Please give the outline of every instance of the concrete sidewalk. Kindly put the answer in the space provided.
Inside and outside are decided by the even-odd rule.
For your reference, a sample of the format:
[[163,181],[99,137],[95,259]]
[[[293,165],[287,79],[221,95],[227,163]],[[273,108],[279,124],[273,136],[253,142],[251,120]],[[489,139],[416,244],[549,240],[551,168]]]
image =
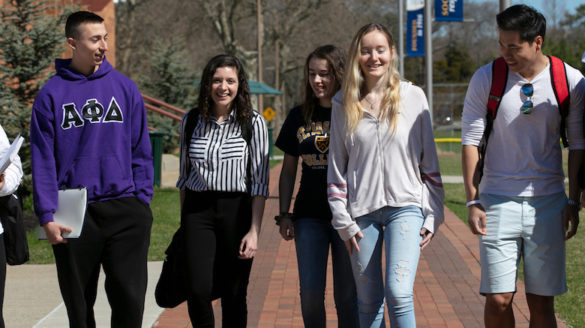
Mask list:
[[[34,265],[8,266],[4,303],[4,314],[6,327],[25,328],[60,328],[69,326],[65,307],[60,294],[57,278],[56,268],[54,264]],[[145,313],[142,327],[152,327],[163,310],[156,305],[154,298],[154,288],[160,274],[162,262],[148,262],[149,279],[145,305]],[[94,308],[95,312],[97,327],[110,328],[110,318],[111,312],[104,289],[104,275],[102,271],[100,277],[97,300]]]

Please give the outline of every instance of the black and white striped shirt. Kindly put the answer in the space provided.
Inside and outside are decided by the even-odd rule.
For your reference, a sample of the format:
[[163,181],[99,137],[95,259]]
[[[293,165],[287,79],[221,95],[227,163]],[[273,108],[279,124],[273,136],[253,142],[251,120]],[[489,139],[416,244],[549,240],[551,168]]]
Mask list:
[[269,166],[269,149],[267,128],[263,118],[257,112],[253,112],[252,127],[252,136],[250,142],[250,151],[248,151],[248,145],[242,135],[240,126],[235,119],[235,113],[232,111],[226,120],[218,124],[214,117],[207,121],[200,117],[192,135],[188,150],[183,140],[186,118],[183,119],[181,139],[181,167],[177,187],[181,189],[189,189],[195,191],[247,192],[246,179],[246,167],[250,153],[252,156],[250,163],[251,167],[250,184],[252,196],[268,196]]

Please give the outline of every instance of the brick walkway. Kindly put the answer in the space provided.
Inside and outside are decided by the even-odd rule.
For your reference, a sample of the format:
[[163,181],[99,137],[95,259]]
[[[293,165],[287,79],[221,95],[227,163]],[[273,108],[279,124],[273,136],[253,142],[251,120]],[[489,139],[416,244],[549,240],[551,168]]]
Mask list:
[[[415,284],[415,307],[417,327],[483,327],[483,310],[484,298],[478,294],[480,278],[479,253],[476,237],[471,234],[466,225],[445,207],[446,220],[428,248],[424,250],[421,256]],[[297,265],[294,243],[282,240],[272,218],[278,214],[278,181],[280,165],[270,170],[270,186],[271,196],[267,202],[259,244],[259,250],[254,261],[248,292],[248,327],[303,327],[300,306]],[[173,309],[165,310],[153,327],[160,328],[191,327],[185,303]],[[517,327],[528,327],[529,312],[526,302],[523,283],[518,282],[518,292],[514,298],[516,323]],[[326,293],[327,327],[337,327],[337,320],[332,293],[331,262],[329,265]],[[221,307],[217,300],[214,304],[217,326],[221,328]],[[568,327],[559,320],[559,327]]]

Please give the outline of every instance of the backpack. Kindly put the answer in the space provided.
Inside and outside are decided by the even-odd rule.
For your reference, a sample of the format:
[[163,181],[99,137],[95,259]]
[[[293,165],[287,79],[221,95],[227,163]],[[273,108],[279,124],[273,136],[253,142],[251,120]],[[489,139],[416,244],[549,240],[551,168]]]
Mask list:
[[24,223],[24,217],[21,199],[17,197],[17,192],[0,198],[0,217],[4,231],[4,242],[7,264],[12,265],[18,265],[23,264],[29,260],[29,251]]
[[[490,134],[493,128],[493,122],[497,116],[497,112],[507,84],[508,67],[503,57],[500,57],[493,61],[492,70],[492,82],[487,104],[486,125],[480,144],[478,148],[479,154],[478,172],[480,181],[483,174],[484,161],[488,142]],[[560,130],[562,142],[564,147],[568,147],[566,132],[566,117],[568,116],[570,101],[570,97],[565,65],[559,58],[552,56],[548,56],[550,64],[551,85],[559,108],[559,112],[561,117]]]

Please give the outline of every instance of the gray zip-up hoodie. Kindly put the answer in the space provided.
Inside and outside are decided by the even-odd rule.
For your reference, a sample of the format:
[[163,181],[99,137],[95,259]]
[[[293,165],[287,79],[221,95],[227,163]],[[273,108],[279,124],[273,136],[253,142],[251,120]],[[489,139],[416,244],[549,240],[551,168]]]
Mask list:
[[425,219],[423,227],[435,234],[444,219],[443,204],[444,194],[427,101],[422,89],[402,80],[400,84],[400,106],[396,132],[391,134],[387,120],[382,121],[366,112],[353,133],[347,132],[345,111],[342,102],[343,96],[340,90],[333,99],[330,138],[330,156],[328,170],[328,199],[333,215],[332,224],[343,240],[348,240],[360,230],[355,221],[359,217],[386,206],[399,207],[414,205],[421,208]]

